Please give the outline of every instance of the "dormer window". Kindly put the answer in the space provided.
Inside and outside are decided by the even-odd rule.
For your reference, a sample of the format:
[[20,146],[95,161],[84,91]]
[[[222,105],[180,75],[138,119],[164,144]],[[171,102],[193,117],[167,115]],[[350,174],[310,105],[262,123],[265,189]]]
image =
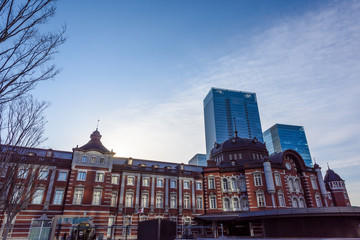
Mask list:
[[96,157],[92,157],[91,159],[91,163],[94,164],[96,163]]
[[83,163],[87,162],[87,156],[83,156],[82,158],[82,162],[85,162]]
[[105,158],[100,158],[100,162],[99,160],[100,164],[104,164],[105,162]]
[[51,157],[52,155],[52,151],[47,151],[46,156],[47,157]]

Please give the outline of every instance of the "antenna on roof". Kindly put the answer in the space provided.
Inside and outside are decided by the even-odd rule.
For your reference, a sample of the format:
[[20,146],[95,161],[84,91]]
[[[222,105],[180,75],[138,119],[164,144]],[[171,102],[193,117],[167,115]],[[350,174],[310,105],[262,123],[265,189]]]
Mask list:
[[327,164],[328,170],[330,170],[328,162]]
[[96,131],[97,129],[98,131],[99,122],[100,120],[98,118],[97,123]]
[[237,128],[236,130],[236,126],[235,117],[233,118],[234,122],[234,125],[235,129],[234,134],[235,132],[235,137],[238,137],[237,133],[238,134]]

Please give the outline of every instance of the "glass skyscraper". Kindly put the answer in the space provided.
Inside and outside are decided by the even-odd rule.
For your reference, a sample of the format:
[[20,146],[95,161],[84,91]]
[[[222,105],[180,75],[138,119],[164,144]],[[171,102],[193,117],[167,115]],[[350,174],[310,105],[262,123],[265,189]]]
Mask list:
[[212,88],[205,98],[204,103],[205,134],[206,138],[206,155],[208,159],[215,142],[219,144],[234,136],[235,127],[233,122],[235,121],[239,138],[247,138],[251,139],[255,137],[261,142],[263,142],[263,138],[257,101],[255,93],[246,92],[223,89]]
[[290,149],[297,151],[301,156],[304,160],[307,166],[311,166],[313,165],[308,145],[305,133],[303,126],[299,126],[280,124],[276,124],[264,132],[264,138],[266,145],[266,147],[270,155],[276,153]]
[[207,166],[207,163],[206,154],[199,154],[199,153],[195,155],[192,159],[188,161],[188,164],[202,166]]

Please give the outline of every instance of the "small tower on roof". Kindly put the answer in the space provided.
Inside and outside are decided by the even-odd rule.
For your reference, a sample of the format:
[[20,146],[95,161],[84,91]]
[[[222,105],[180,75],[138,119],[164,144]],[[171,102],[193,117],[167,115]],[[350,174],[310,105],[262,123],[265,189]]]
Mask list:
[[351,205],[348,194],[346,189],[345,182],[340,176],[331,169],[330,168],[328,164],[328,169],[324,178],[324,181],[326,185],[326,189],[330,192],[333,202],[334,206],[351,206]]

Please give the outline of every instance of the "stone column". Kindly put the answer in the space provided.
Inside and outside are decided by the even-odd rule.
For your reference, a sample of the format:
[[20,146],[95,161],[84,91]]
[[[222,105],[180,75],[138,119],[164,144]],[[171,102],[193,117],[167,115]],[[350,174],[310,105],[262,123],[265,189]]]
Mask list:
[[122,177],[122,179],[120,184],[121,184],[120,194],[119,203],[119,212],[122,213],[123,209],[124,193],[125,183],[126,185],[125,180],[125,175],[123,172]]
[[165,212],[168,213],[169,209],[169,179],[167,178],[164,179],[165,183]]
[[47,193],[44,205],[44,211],[47,211],[49,208],[51,195],[52,193],[54,183],[56,170],[54,169],[50,170],[52,171],[49,184]]
[[320,167],[316,164],[318,166],[315,166],[315,171],[316,171],[319,184],[320,191],[323,198],[323,200],[325,204],[326,208],[327,207],[327,203],[326,198],[328,194],[326,189],[324,181],[322,175]]
[[196,206],[195,191],[195,182],[193,178],[191,182],[192,182],[192,205],[193,213],[196,213]]
[[178,198],[179,206],[179,214],[182,214],[182,208],[183,210],[182,205],[182,200],[183,202],[182,195],[182,180],[183,179],[179,178],[179,185],[178,183],[179,189],[179,200]]
[[137,178],[136,192],[135,205],[135,212],[138,212],[139,208],[139,202],[140,188],[140,184],[142,179],[141,178],[141,174],[140,174],[136,176]]
[[150,212],[153,213],[154,211],[154,206],[155,190],[155,176],[152,176],[151,187],[151,197],[150,202],[151,200],[150,208]]
[[270,195],[271,193],[272,205],[274,209],[275,207],[275,202],[274,198],[275,190],[274,182],[272,173],[271,164],[268,158],[265,158],[263,164],[265,176],[267,191]]

